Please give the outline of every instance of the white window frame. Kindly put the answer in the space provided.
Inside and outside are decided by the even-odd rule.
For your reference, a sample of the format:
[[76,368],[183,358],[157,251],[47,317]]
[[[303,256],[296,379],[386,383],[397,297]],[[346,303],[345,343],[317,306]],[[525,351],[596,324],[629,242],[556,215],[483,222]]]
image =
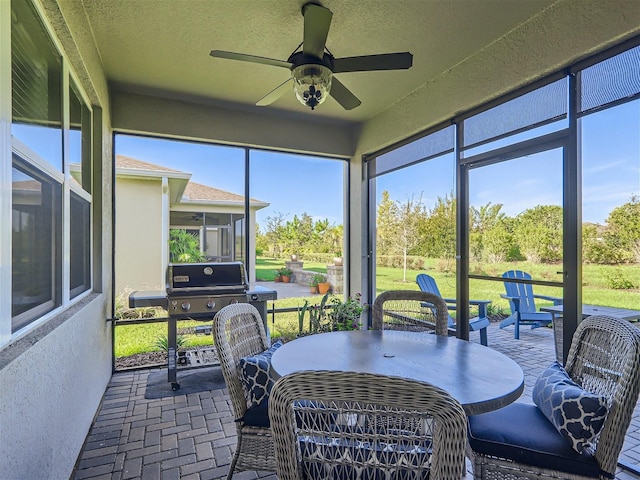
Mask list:
[[[93,213],[93,195],[71,181],[69,163],[69,126],[70,116],[69,109],[70,79],[72,79],[81,97],[91,116],[90,129],[94,128],[94,110],[77,76],[71,67],[68,58],[49,23],[39,2],[33,1],[34,9],[44,27],[45,31],[62,60],[62,87],[61,98],[63,110],[62,127],[63,168],[62,172],[43,160],[25,144],[11,135],[12,116],[11,11],[11,2],[0,1],[0,264],[0,349],[11,342],[23,336],[90,294],[93,289],[94,262],[93,253],[94,218]],[[54,280],[54,284],[61,282],[62,297],[60,306],[36,318],[16,332],[12,333],[12,194],[12,156],[14,152],[30,165],[47,175],[62,186],[62,271],[60,276]],[[87,290],[70,299],[70,191],[89,203],[89,213],[90,231],[88,241],[90,267]],[[82,137],[92,142],[94,137],[91,131]],[[93,171],[93,157],[88,164]],[[94,148],[87,148],[93,156]],[[33,312],[37,315],[37,306]]]

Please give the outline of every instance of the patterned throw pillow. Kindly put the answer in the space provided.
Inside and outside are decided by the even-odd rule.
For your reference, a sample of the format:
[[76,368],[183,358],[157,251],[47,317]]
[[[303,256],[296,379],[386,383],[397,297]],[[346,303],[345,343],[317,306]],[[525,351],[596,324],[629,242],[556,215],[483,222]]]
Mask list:
[[563,367],[557,361],[540,374],[533,388],[532,397],[535,404],[550,421],[576,452],[581,453],[592,449],[603,425],[609,408],[609,398],[587,392],[571,379]]
[[275,382],[273,371],[271,365],[271,358],[273,354],[279,347],[283,345],[282,341],[278,340],[266,351],[253,356],[241,358],[239,362],[241,382],[243,386],[248,408],[257,405],[267,398]]

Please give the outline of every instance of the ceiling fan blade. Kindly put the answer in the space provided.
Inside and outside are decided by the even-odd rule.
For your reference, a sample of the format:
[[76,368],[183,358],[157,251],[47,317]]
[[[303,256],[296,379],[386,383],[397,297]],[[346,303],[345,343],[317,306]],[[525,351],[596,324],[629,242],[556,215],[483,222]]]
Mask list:
[[332,81],[331,88],[329,94],[346,110],[351,110],[359,106],[361,102],[358,98],[333,76]]
[[413,57],[411,53],[406,52],[396,53],[350,57],[338,58],[334,59],[334,65],[333,72],[336,73],[362,71],[389,70],[406,69],[411,68]]
[[219,50],[212,50],[210,53],[211,56],[215,58],[220,58],[236,60],[248,62],[268,65],[289,68],[291,68],[291,63],[287,61],[280,60],[244,54],[232,52],[223,51]]
[[285,94],[288,90],[293,91],[292,87],[288,87],[289,83],[293,80],[290,78],[275,88],[260,99],[256,104],[258,106],[265,106],[269,105],[277,100]]
[[327,38],[332,18],[332,12],[326,8],[316,4],[308,3],[303,6],[304,26],[303,53],[322,59]]

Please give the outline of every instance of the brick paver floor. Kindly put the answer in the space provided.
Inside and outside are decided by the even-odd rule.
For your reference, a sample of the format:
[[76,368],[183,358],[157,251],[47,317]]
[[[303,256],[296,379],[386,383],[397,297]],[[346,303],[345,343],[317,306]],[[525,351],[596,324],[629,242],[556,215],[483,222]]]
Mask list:
[[[101,407],[88,435],[72,476],[76,480],[89,479],[93,480],[158,479],[206,480],[226,478],[235,442],[235,432],[229,399],[225,390],[216,390],[151,400],[144,399],[146,383],[150,370],[115,373],[105,392]],[[493,323],[488,329],[489,346],[506,354],[517,362],[525,373],[525,391],[519,401],[530,402],[533,385],[539,373],[555,359],[552,330],[545,328],[532,330],[523,327],[519,340],[513,339],[513,327],[501,330]],[[620,459],[635,465],[640,464],[640,409],[636,407]],[[244,472],[235,474],[234,479],[277,479],[273,472]],[[624,480],[639,478],[619,469],[615,479]],[[479,343],[478,332],[471,332],[471,340]],[[500,375],[498,372],[487,372],[487,376]]]

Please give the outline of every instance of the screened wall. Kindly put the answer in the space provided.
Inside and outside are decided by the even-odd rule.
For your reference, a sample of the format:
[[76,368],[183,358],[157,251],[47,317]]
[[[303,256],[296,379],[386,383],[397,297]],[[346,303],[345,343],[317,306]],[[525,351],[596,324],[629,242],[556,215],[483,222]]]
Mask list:
[[[459,318],[469,318],[468,300],[476,298],[492,298],[492,313],[508,312],[509,304],[499,296],[504,293],[502,273],[515,269],[529,271],[536,292],[564,299],[565,339],[574,333],[583,303],[631,308],[640,306],[640,51],[637,39],[489,104],[365,159],[369,193],[370,299],[388,288],[418,289],[415,276],[424,272],[435,278],[443,296],[457,298]],[[458,322],[458,336],[468,339],[467,322]]]

